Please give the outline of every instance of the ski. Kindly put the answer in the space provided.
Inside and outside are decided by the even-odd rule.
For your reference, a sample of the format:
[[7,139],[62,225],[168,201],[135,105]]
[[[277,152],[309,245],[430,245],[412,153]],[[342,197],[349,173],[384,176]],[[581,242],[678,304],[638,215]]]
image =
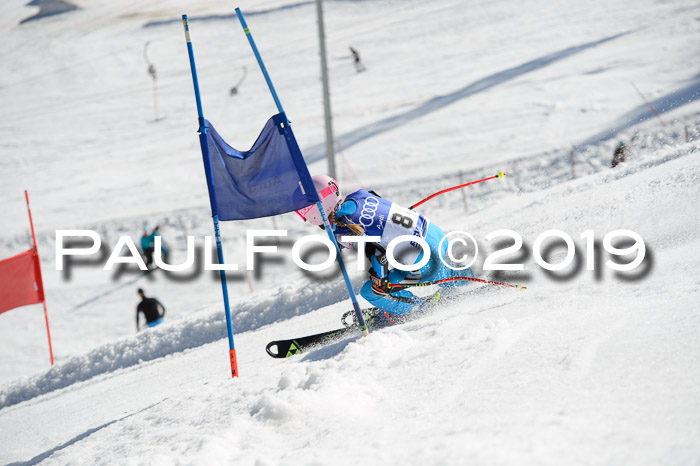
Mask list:
[[[354,320],[354,311],[347,311],[341,319],[344,327],[312,335],[282,340],[271,341],[266,347],[266,351],[272,358],[287,358],[307,351],[313,347],[327,344],[339,340],[344,337],[352,335],[356,333],[360,335],[360,328]],[[383,326],[377,315],[378,308],[370,308],[362,311],[368,328],[375,329]],[[353,317],[353,323],[345,322],[348,317]],[[276,347],[276,352],[271,350]]]

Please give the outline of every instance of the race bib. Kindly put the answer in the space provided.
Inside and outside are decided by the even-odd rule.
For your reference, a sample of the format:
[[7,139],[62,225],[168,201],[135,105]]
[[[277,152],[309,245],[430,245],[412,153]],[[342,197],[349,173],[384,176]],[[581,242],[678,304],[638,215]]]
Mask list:
[[[416,212],[396,204],[392,204],[386,220],[384,231],[382,235],[382,243],[387,244],[397,237],[404,235],[411,235],[424,238],[426,233],[427,227],[425,220]],[[401,242],[394,250],[395,259],[399,262],[406,265],[414,263],[416,259],[422,250],[419,244],[411,242]]]

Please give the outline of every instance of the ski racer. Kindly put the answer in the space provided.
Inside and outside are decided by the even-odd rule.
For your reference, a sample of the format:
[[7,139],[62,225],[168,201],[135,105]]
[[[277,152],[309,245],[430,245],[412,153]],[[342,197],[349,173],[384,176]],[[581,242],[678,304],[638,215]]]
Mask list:
[[[370,279],[361,287],[360,295],[380,310],[378,317],[385,324],[392,324],[402,321],[415,309],[423,307],[431,301],[439,299],[439,292],[429,298],[418,297],[400,285],[409,286],[459,277],[475,277],[471,269],[454,270],[446,266],[440,257],[445,259],[449,241],[441,241],[445,236],[443,230],[418,213],[384,199],[372,191],[358,190],[343,199],[336,180],[326,175],[317,175],[312,178],[336,238],[341,247],[357,249],[357,242],[341,242],[342,236],[358,236],[362,235],[377,236],[382,239],[377,243],[366,243],[365,252],[371,263],[369,271]],[[397,268],[390,268],[386,256],[386,248],[393,239],[402,235],[413,235],[424,239],[430,247],[430,260],[424,265],[415,271],[404,271]],[[401,242],[394,249],[394,258],[402,265],[418,264],[423,258],[424,253],[419,243]],[[296,212],[306,221],[323,228],[323,220],[315,204]],[[468,282],[455,280],[440,285],[447,287],[462,285]]]
[[612,168],[614,168],[621,163],[625,162],[627,158],[628,153],[628,149],[626,145],[625,145],[623,141],[619,141],[617,148],[615,149],[613,159],[611,164]]

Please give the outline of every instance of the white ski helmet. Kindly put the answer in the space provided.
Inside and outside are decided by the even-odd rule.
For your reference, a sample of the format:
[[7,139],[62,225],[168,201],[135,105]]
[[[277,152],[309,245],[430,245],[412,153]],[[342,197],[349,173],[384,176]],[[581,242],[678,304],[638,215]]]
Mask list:
[[[340,191],[336,180],[329,176],[325,175],[314,175],[312,180],[317,191],[327,217],[332,212],[342,200]],[[316,204],[314,204],[296,211],[304,220],[314,225],[323,225],[323,220]]]

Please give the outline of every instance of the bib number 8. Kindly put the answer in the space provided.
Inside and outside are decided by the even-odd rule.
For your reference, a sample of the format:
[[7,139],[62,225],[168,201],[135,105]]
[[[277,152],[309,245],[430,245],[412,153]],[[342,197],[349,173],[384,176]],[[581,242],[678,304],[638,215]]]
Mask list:
[[409,217],[406,217],[398,213],[394,213],[391,218],[392,222],[405,228],[408,229],[412,228],[413,224],[413,219]]

